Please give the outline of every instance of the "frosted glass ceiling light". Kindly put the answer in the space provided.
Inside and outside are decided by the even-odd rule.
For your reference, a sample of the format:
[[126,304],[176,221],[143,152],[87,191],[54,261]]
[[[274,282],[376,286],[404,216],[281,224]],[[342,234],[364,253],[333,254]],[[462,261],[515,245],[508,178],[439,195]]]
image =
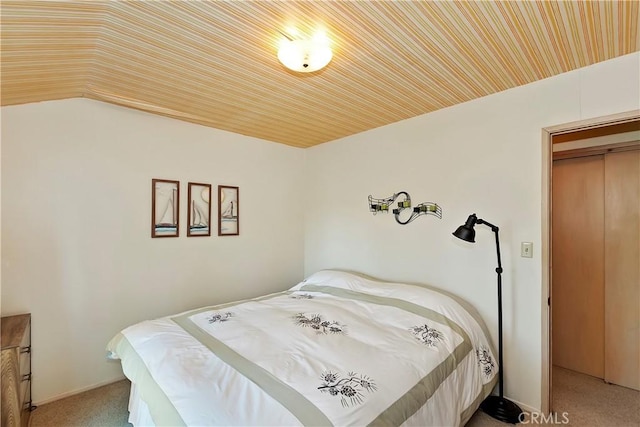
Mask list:
[[325,67],[332,60],[332,53],[328,39],[323,33],[319,33],[311,39],[293,39],[287,38],[281,42],[278,52],[278,58],[282,64],[293,71],[306,73],[317,71]]

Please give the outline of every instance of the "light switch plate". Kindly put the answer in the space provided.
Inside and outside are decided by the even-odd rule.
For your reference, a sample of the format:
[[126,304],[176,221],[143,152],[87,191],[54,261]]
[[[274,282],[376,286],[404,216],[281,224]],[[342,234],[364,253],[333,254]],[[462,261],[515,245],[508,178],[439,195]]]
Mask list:
[[522,242],[521,245],[521,257],[525,257],[532,258],[533,256],[533,243],[531,242]]

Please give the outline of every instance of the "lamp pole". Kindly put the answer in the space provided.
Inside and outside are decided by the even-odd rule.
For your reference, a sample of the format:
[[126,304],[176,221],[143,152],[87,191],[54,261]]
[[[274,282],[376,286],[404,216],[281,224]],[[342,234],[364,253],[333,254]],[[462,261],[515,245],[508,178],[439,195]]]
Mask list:
[[483,411],[494,418],[507,423],[516,424],[522,421],[522,417],[523,411],[518,405],[504,397],[504,386],[503,341],[502,314],[502,270],[498,227],[472,214],[468,218],[465,224],[459,227],[453,234],[455,236],[463,240],[473,243],[475,242],[475,230],[474,228],[476,224],[483,224],[491,228],[495,235],[497,259],[498,266],[495,270],[497,274],[498,310],[498,366],[499,396],[490,395],[480,405]]
[[504,369],[503,360],[503,339],[502,316],[502,278],[501,276],[503,271],[501,263],[501,256],[499,240],[499,227],[496,226],[482,219],[478,219],[476,223],[489,226],[495,235],[497,258],[498,267],[495,270],[497,274],[497,284],[498,306],[498,334],[499,344],[498,359],[499,373],[498,371],[499,379],[499,397],[503,399],[503,392],[504,388],[503,383],[503,373]]

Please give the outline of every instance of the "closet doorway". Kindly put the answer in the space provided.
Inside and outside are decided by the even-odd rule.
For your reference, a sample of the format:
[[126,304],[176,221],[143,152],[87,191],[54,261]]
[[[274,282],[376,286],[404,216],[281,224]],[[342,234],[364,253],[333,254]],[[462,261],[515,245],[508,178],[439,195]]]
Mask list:
[[625,151],[607,151],[601,154],[588,154],[554,160],[552,174],[552,289],[551,293],[552,321],[552,365],[602,379],[606,382],[640,390],[640,146],[636,140],[635,147],[626,147]]
[[640,122],[637,115],[620,120],[613,120],[598,126],[590,125],[555,134],[548,130],[549,158],[549,201],[547,223],[542,226],[549,232],[546,251],[543,243],[543,267],[549,270],[542,290],[547,292],[548,318],[542,318],[548,346],[543,345],[543,407],[546,412],[560,409],[552,407],[553,367],[563,372],[563,379],[575,372],[635,390],[640,389],[640,241]]

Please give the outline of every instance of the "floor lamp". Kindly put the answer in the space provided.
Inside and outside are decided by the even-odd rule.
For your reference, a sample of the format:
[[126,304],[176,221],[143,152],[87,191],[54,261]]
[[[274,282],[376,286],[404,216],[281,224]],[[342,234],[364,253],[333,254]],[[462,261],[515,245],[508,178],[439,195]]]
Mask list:
[[504,388],[503,379],[504,368],[503,361],[502,317],[502,281],[501,277],[502,271],[500,250],[498,232],[500,228],[488,222],[478,218],[475,214],[471,214],[464,225],[460,226],[453,234],[456,237],[465,241],[475,243],[475,231],[474,226],[477,224],[483,224],[491,228],[495,235],[498,266],[495,270],[497,274],[498,306],[499,349],[499,373],[499,396],[490,395],[480,405],[483,411],[494,418],[506,423],[516,424],[522,421],[522,417],[523,411],[518,405],[508,399],[504,398],[503,393]]

